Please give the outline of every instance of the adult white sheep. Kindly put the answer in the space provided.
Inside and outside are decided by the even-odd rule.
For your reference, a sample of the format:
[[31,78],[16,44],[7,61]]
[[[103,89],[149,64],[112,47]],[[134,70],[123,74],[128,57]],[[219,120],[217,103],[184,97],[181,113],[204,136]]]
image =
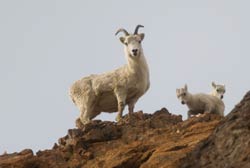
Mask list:
[[71,86],[70,91],[70,96],[75,104],[80,110],[80,119],[83,124],[85,124],[102,112],[108,112],[110,113],[119,111],[115,121],[120,121],[125,106],[128,105],[129,114],[133,113],[135,104],[142,95],[148,90],[150,85],[149,74],[149,70],[141,45],[141,43],[144,38],[144,34],[142,33],[138,34],[138,29],[143,25],[137,25],[133,34],[129,34],[126,30],[122,28],[117,31],[116,35],[121,32],[125,33],[125,37],[120,37],[120,41],[124,44],[124,48],[125,56],[127,60],[127,64],[115,70],[101,74],[97,75],[92,75],[83,78],[77,81]]
[[218,97],[207,94],[201,93],[196,94],[192,94],[189,92],[188,91],[187,85],[185,85],[184,88],[176,89],[176,93],[177,97],[181,102],[182,104],[186,104],[187,105],[189,109],[188,114],[188,118],[190,118],[192,114],[193,115],[202,114],[206,112],[209,113],[218,114],[222,116],[224,116],[224,112],[225,106],[222,100],[219,98]]

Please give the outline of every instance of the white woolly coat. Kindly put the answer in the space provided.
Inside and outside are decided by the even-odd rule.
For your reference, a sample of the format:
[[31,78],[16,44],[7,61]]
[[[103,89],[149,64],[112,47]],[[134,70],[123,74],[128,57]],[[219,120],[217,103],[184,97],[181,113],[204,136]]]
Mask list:
[[[125,104],[129,104],[131,100],[132,101],[136,101],[148,90],[150,85],[149,78],[149,73],[147,64],[143,54],[140,59],[142,59],[137,62],[132,62],[121,67],[113,71],[112,71],[97,75],[92,75],[83,78],[75,82],[70,89],[70,95],[74,103],[80,108],[81,104],[87,104],[82,101],[93,101],[93,110],[92,110],[95,115],[99,114],[101,112],[117,112],[118,108],[118,104],[116,96],[117,93],[125,96],[126,100]],[[137,63],[142,65],[136,65]]]
[[197,94],[190,94],[189,92],[188,99],[186,102],[187,105],[192,114],[196,114],[201,113],[208,112],[221,115],[221,116],[225,116],[224,115],[225,106],[222,100],[214,96],[206,94],[201,93]]

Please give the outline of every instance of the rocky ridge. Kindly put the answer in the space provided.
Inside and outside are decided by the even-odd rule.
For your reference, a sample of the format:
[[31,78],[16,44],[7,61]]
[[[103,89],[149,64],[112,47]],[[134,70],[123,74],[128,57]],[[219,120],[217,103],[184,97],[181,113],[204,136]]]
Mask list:
[[76,122],[77,128],[69,129],[67,135],[59,139],[52,149],[40,151],[35,154],[30,149],[26,149],[18,153],[4,154],[0,156],[0,168],[93,168],[154,168],[167,167],[165,168],[178,167],[236,167],[240,164],[240,167],[247,167],[250,163],[250,92],[248,92],[241,102],[237,105],[229,115],[224,118],[213,114],[204,114],[198,117],[193,117],[187,120],[183,121],[182,116],[169,113],[167,109],[164,108],[152,114],[143,113],[142,111],[137,112],[130,116],[125,115],[120,123],[95,120],[84,126],[77,120]]

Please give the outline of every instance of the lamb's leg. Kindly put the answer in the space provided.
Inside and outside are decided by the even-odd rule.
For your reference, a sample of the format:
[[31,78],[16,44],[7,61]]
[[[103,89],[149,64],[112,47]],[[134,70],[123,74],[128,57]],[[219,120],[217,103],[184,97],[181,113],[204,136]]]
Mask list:
[[224,108],[222,109],[218,109],[218,113],[220,116],[224,117]]
[[205,108],[204,114],[211,113],[212,113],[212,108],[208,105],[206,105]]
[[124,91],[122,90],[116,90],[115,92],[118,104],[118,113],[116,119],[116,121],[118,121],[122,118],[122,114],[125,107],[126,95]]
[[224,115],[224,111],[225,107],[223,106],[216,106],[216,107],[213,113],[216,114],[217,114],[223,117]]
[[192,112],[190,109],[187,113],[188,117],[189,120],[190,116],[191,118]]
[[189,110],[188,113],[188,119],[192,116],[190,115],[194,115],[198,114],[198,112],[193,110]]

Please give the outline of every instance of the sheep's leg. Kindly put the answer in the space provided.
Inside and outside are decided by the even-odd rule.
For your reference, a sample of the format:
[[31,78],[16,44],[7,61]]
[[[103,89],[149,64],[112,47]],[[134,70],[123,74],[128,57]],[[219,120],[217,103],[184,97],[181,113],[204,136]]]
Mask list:
[[93,112],[92,114],[91,112],[90,119],[90,120],[94,119],[96,116],[100,114],[100,112]]
[[91,116],[93,116],[94,102],[95,98],[93,94],[89,93],[91,94],[89,94],[83,97],[85,97],[84,102],[82,102],[82,105],[80,109],[80,119],[83,124],[86,124],[90,122],[93,117]]
[[211,113],[212,113],[212,108],[208,105],[206,105],[205,109],[204,114]]
[[190,109],[187,114],[188,115],[188,119],[191,117],[192,113],[192,111]]
[[118,105],[118,113],[116,119],[117,123],[122,117],[123,111],[125,107],[125,103],[123,102],[119,102]]
[[189,110],[187,114],[188,114],[188,120],[191,116],[192,115],[196,115],[196,117],[199,117],[199,115],[205,113],[203,111]]
[[83,123],[81,124],[86,124],[90,121],[90,117],[89,119],[87,115],[86,117],[86,110],[87,110],[85,106],[82,105],[80,108],[80,117],[79,117],[81,122]]
[[136,103],[138,99],[134,99],[132,100],[128,103],[129,116],[130,115],[134,112],[135,103]]
[[93,114],[93,107],[89,106],[85,106],[80,112],[80,119],[83,124],[86,124],[90,122],[92,118],[96,117],[94,116],[93,116],[92,112]]
[[122,118],[122,114],[125,107],[126,96],[125,92],[121,90],[118,90],[115,92],[118,104],[118,113],[116,119],[116,121],[118,121]]
[[217,109],[218,112],[216,113],[222,116],[223,118],[224,114],[224,107]]
[[131,115],[134,111],[134,109],[135,103],[132,103],[128,105],[129,115]]

